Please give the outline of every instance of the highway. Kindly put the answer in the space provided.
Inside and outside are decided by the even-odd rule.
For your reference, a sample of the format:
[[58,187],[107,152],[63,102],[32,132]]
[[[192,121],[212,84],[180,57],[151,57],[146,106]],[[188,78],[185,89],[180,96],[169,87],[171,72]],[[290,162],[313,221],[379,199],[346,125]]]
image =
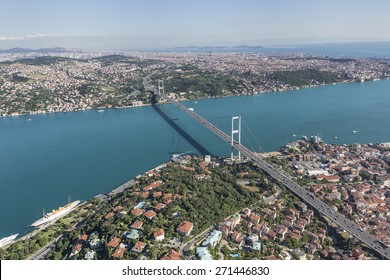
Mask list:
[[[347,218],[343,215],[335,211],[329,206],[316,197],[313,193],[303,188],[294,181],[292,177],[281,169],[270,164],[265,161],[241,144],[234,142],[233,147],[243,155],[249,159],[270,176],[281,183],[288,189],[320,213],[328,218],[340,227],[348,232],[354,237],[363,243],[385,259],[390,259],[390,248],[370,234],[362,229],[361,227]],[[144,80],[144,87],[153,91],[162,98],[173,104],[206,127],[230,145],[231,141],[231,137],[221,130],[182,104],[160,92],[153,86],[149,84],[150,80],[148,76]]]

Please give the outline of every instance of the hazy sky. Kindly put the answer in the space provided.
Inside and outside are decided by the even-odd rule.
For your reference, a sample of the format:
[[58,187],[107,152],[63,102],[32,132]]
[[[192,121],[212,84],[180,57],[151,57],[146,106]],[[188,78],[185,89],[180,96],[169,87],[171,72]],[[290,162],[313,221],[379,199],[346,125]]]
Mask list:
[[132,48],[186,46],[191,45],[215,45],[260,44],[262,45],[362,41],[390,41],[390,0],[384,0],[213,0],[199,0],[193,1],[175,0],[17,0],[0,0],[0,48],[21,47],[48,47],[59,46],[81,48]]

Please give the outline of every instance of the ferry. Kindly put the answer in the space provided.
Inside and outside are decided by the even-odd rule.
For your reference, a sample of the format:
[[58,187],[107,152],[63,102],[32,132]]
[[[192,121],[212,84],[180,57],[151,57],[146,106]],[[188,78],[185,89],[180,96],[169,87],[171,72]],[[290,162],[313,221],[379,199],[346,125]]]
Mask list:
[[64,206],[57,208],[59,209],[53,210],[49,213],[45,215],[40,219],[31,224],[31,226],[35,227],[39,227],[44,225],[61,217],[67,214],[77,206],[80,202],[81,201],[77,200]]
[[0,248],[8,244],[14,240],[18,235],[19,234],[13,234],[13,235],[3,238],[0,240]]

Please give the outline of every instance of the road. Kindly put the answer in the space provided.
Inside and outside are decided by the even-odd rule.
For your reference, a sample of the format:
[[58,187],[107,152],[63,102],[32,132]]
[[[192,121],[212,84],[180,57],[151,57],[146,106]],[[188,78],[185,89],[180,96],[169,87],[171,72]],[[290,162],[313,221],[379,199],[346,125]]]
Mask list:
[[47,254],[54,248],[59,239],[63,237],[63,235],[61,235],[59,236],[49,243],[33,254],[29,257],[26,259],[31,260],[40,260],[44,259]]
[[[390,248],[377,239],[372,235],[365,231],[358,225],[347,218],[343,215],[335,211],[329,206],[316,197],[314,194],[303,188],[295,182],[291,176],[280,168],[272,165],[266,162],[253,152],[248,149],[244,146],[234,141],[232,146],[238,151],[240,151],[242,155],[249,159],[270,176],[281,183],[288,189],[320,213],[328,218],[337,225],[348,232],[354,237],[363,243],[385,259],[390,259]],[[177,101],[156,90],[155,86],[150,85],[150,76],[145,77],[143,82],[145,89],[149,89],[162,98],[170,102],[202,124],[226,142],[230,144],[231,142],[231,137],[221,130],[200,116]]]
[[182,245],[181,247],[180,245],[179,253],[183,255],[184,257],[184,252],[185,252],[189,251],[191,247],[202,239],[206,237],[213,228],[214,230],[214,226],[210,226],[210,227],[203,231],[202,233],[198,234],[198,235]]

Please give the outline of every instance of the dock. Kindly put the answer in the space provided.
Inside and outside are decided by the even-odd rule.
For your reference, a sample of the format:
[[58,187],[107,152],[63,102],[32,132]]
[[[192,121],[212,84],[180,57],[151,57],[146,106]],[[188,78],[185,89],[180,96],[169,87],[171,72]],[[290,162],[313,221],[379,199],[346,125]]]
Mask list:
[[109,196],[114,195],[115,195],[122,192],[127,189],[134,186],[136,183],[135,179],[131,179],[131,180],[126,182],[120,186],[108,193]]

